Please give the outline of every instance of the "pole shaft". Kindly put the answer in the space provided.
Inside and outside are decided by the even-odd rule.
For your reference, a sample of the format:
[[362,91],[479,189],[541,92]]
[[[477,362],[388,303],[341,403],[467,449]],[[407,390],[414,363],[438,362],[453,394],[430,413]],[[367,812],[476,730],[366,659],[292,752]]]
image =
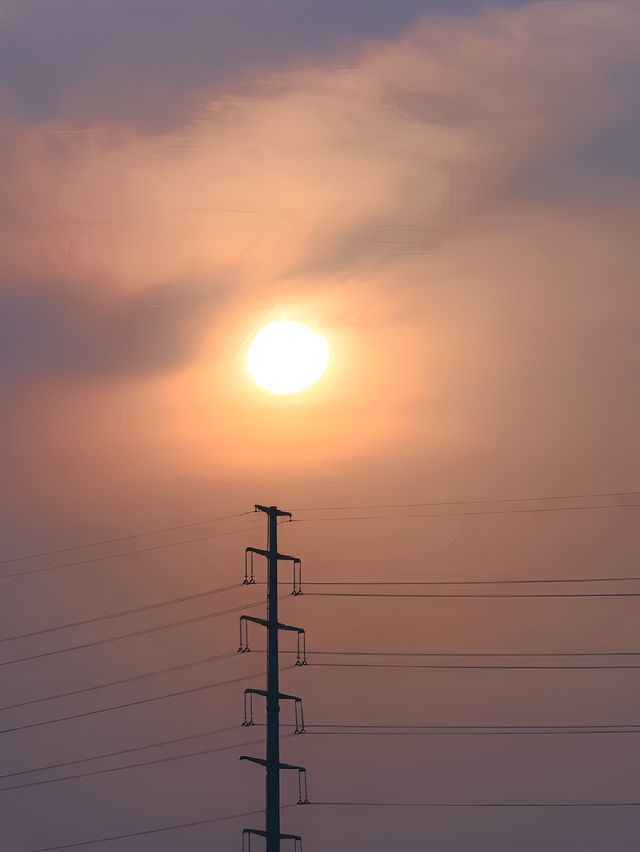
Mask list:
[[267,626],[267,655],[266,742],[266,813],[265,817],[266,845],[266,852],[280,852],[280,764],[279,719],[278,596],[278,556],[277,527],[278,515],[276,507],[269,507],[268,518],[268,576],[267,593],[268,599]]

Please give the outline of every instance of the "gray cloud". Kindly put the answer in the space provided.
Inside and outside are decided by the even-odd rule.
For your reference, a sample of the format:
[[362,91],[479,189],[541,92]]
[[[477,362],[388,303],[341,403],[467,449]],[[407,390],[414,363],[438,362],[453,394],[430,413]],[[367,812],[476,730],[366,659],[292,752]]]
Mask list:
[[[395,35],[429,10],[452,14],[478,10],[477,0],[399,0],[393,4],[383,0],[332,0],[322,3],[293,0],[280,0],[276,2],[224,0],[108,0],[9,0],[0,19],[0,80],[3,89],[21,113],[34,120],[50,119],[64,113],[76,117],[79,122],[107,119],[155,130],[188,120],[204,106],[217,85],[232,76],[246,77],[253,69],[287,63],[315,51],[320,52],[345,39]],[[503,0],[503,5],[520,5],[521,0]]]
[[152,287],[137,297],[123,297],[120,302],[97,303],[78,294],[77,288],[47,287],[29,287],[24,281],[21,287],[8,289],[0,295],[0,376],[10,383],[49,377],[85,379],[123,375],[132,378],[177,367],[191,356],[200,339],[201,333],[215,322],[215,310],[220,305],[222,288],[215,285],[195,285],[182,282]]

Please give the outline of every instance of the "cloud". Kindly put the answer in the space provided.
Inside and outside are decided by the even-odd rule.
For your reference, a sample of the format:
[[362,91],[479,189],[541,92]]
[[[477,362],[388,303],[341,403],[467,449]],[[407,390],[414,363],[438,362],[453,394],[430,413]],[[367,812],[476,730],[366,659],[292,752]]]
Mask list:
[[[638,373],[640,328],[637,153],[617,137],[637,122],[640,30],[637,2],[539,2],[515,11],[489,10],[464,18],[428,16],[404,34],[310,55],[305,49],[237,78],[188,76],[173,86],[174,56],[163,76],[141,48],[141,75],[119,99],[121,76],[88,72],[45,61],[36,76],[59,75],[43,93],[33,81],[28,109],[4,110],[0,138],[0,328],[3,371],[3,536],[7,556],[228,514],[263,499],[286,508],[637,489]],[[372,571],[451,577],[602,575],[604,564],[620,575],[639,558],[631,511],[535,516],[292,525],[285,530],[287,552],[302,552],[312,571],[348,566],[349,577],[371,580]],[[244,539],[232,537],[48,574],[6,584],[7,632],[24,632],[25,611],[37,627],[182,594],[231,579]],[[359,626],[392,647],[392,629],[427,648],[525,648],[544,626],[545,648],[584,647],[589,630],[621,649],[633,641],[636,618],[610,618],[584,602],[523,609],[440,601],[426,621],[419,610],[362,608]],[[43,794],[36,826],[32,799],[12,810],[5,835],[33,847],[154,825],[165,802],[190,819],[207,812],[210,786],[189,768],[160,790],[121,783],[106,797],[86,786],[70,820],[61,784]],[[327,380],[299,398],[270,398],[255,390],[242,367],[245,342],[256,326],[282,313],[318,325],[331,340],[332,363]],[[518,782],[525,801],[558,770],[565,789],[604,800],[610,744],[584,757],[590,770],[577,775],[571,751],[558,754],[555,739],[516,760],[512,747],[472,753],[468,768],[469,799],[488,786],[498,801]],[[493,724],[504,713],[530,724],[532,701],[541,724],[557,722],[564,678],[547,691],[535,680],[508,692],[499,674],[482,690],[465,678],[427,696],[419,680],[406,678],[410,699],[449,720],[473,703],[478,723]],[[228,641],[220,634],[194,632],[137,649],[114,647],[100,659],[105,681],[124,664],[154,669],[158,653],[184,659],[200,644]],[[462,826],[459,842],[496,844],[532,852],[550,841],[494,818],[482,828]],[[315,610],[310,599],[305,624],[318,638],[330,622],[336,644],[350,645],[352,622],[337,602]],[[566,705],[613,713],[619,701],[590,678],[566,686]],[[158,712],[157,729],[207,729],[209,700]],[[394,757],[396,746],[370,759],[406,769],[407,796],[418,775],[437,790],[443,772],[425,773],[419,752]],[[78,27],[110,27],[109,51],[123,4],[86,1]],[[149,716],[132,714],[125,725],[98,732],[116,749],[147,740]],[[70,744],[50,737],[21,748],[18,768],[57,760]],[[34,682],[44,695],[96,675],[92,669],[67,665]],[[231,797],[241,787],[231,761],[217,765],[220,813],[243,810]],[[584,850],[607,847],[606,827],[574,834]],[[371,705],[367,682],[343,683],[353,707]],[[78,756],[91,753],[94,730],[74,727]],[[333,712],[320,689],[307,692],[318,719]],[[215,706],[232,723],[236,691]],[[442,745],[442,767],[456,766],[455,746]],[[621,758],[621,780],[632,782],[636,769]],[[123,48],[141,38],[137,18]],[[622,703],[637,704],[637,690],[630,684]],[[451,843],[451,822],[443,822],[438,836]],[[142,120],[131,121],[144,91]],[[22,670],[16,667],[15,691],[24,687]],[[522,776],[523,761],[535,768],[535,777]]]
[[68,377],[85,378],[111,377],[124,374],[128,379],[170,369],[193,354],[203,327],[209,329],[215,322],[215,309],[219,307],[218,286],[197,287],[181,282],[175,285],[150,288],[141,298],[130,298],[119,304],[100,304],[63,288],[9,290],[0,299],[0,352],[2,368],[0,376],[13,383],[23,380]]
[[[6,95],[20,114],[34,121],[47,121],[64,116],[73,123],[102,122],[131,126],[151,132],[179,125],[205,107],[212,95],[227,89],[230,79],[249,79],[265,68],[284,67],[352,43],[354,39],[387,38],[398,34],[429,10],[461,15],[477,9],[477,0],[401,0],[391,5],[384,0],[328,0],[321,4],[311,2],[246,0],[240,5],[232,0],[135,0],[56,0],[55,4],[42,0],[4,0],[0,5],[0,75]],[[523,0],[496,0],[513,6]]]
[[[179,130],[152,135],[105,125],[78,130],[59,122],[31,125],[4,118],[3,180],[6,186],[1,235],[3,278],[29,291],[34,280],[43,293],[42,321],[53,329],[62,321],[60,341],[80,331],[83,300],[117,301],[103,316],[117,316],[120,303],[149,290],[181,287],[171,282],[212,281],[229,274],[239,291],[326,287],[331,278],[378,277],[378,269],[399,256],[429,254],[465,226],[476,228],[489,211],[519,204],[517,192],[531,173],[539,175],[624,117],[634,99],[630,88],[617,82],[637,68],[638,10],[631,2],[540,3],[516,12],[489,11],[474,19],[427,19],[398,40],[364,46],[339,68],[332,60],[259,76],[247,89],[217,94],[199,120]],[[51,365],[70,365],[73,349],[66,341],[64,357],[48,359]],[[22,365],[30,342],[21,334]],[[76,315],[70,301],[72,291],[80,294]],[[135,371],[136,347],[126,348]],[[37,290],[22,303],[38,301]],[[16,311],[5,299],[5,315]],[[200,311],[190,294],[183,299]],[[56,282],[64,282],[58,301]]]
[[[547,336],[545,371],[572,353],[589,359],[587,329],[569,319],[589,304],[589,323],[610,313],[609,330],[636,304],[629,290],[634,253],[623,240],[634,220],[638,183],[630,178],[621,192],[617,167],[585,168],[588,146],[628,122],[638,103],[629,80],[638,78],[639,11],[633,2],[544,2],[514,11],[489,10],[471,18],[427,17],[401,37],[364,43],[350,53],[305,60],[214,92],[197,120],[155,133],[104,121],[80,129],[60,119],[32,125],[5,115],[3,178],[6,188],[0,238],[1,307],[5,316],[6,374],[11,384],[39,388],[44,374],[74,395],[74,384],[117,378],[122,387],[149,376],[152,399],[162,399],[161,379],[166,376],[166,402],[180,398],[180,409],[162,418],[162,456],[184,466],[185,454],[202,459],[214,431],[217,455],[207,463],[253,464],[260,451],[278,448],[301,460],[310,436],[320,436],[301,411],[284,426],[282,409],[259,413],[270,422],[250,454],[239,452],[255,400],[243,382],[239,352],[255,324],[280,311],[311,319],[332,334],[344,368],[312,413],[327,439],[316,444],[318,459],[388,447],[399,433],[438,452],[493,446],[493,436],[527,420],[526,406],[513,408],[513,384],[537,348],[526,327]],[[553,441],[553,408],[572,398],[565,411],[567,435],[590,403],[586,387],[578,399],[566,373],[536,396],[539,441]],[[88,440],[92,422],[83,414],[67,427],[84,430],[77,441]],[[619,272],[616,292],[604,283],[605,270],[615,264]],[[588,261],[584,246],[596,240],[602,254]],[[570,174],[567,164],[581,156],[584,167]],[[387,402],[384,413],[377,410],[382,388]],[[549,332],[546,317],[563,317]],[[610,370],[616,371],[620,356],[610,357]],[[595,395],[605,394],[604,376]],[[182,375],[182,392],[172,383]]]

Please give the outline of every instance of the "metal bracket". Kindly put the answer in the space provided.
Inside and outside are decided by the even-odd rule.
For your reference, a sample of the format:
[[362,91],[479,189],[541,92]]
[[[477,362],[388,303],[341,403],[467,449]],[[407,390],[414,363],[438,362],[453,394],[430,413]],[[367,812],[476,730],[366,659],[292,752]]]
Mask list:
[[[248,623],[253,623],[268,629],[270,626],[268,620],[253,616],[242,615],[240,618],[240,643],[238,649],[238,653],[246,653],[250,652],[248,632]],[[304,629],[278,622],[277,626],[278,630],[297,633],[296,666],[300,666],[307,665],[306,648],[306,632]]]
[[[287,763],[279,763],[279,768],[286,770],[294,770],[298,772],[298,790],[299,796],[297,804],[302,805],[311,804],[308,795],[307,779],[306,772],[306,768],[301,766]],[[266,768],[269,763],[264,759],[243,755],[238,759],[251,762]]]
[[[251,852],[251,836],[256,835],[266,839],[268,835],[266,831],[253,829],[244,829],[242,833],[242,846],[243,852]],[[300,835],[286,834],[280,834],[279,837],[282,840],[294,840],[294,852],[302,851],[302,839]]]
[[[243,585],[252,585],[256,583],[255,576],[254,555],[259,555],[269,559],[271,552],[265,549],[253,547],[247,547],[245,550],[245,555],[244,576]],[[302,566],[301,558],[285,554],[277,553],[276,556],[278,561],[288,561],[293,563],[293,584],[292,595],[297,596],[302,594],[302,580],[301,576]]]
[[[244,720],[242,724],[243,727],[250,727],[255,725],[253,718],[253,695],[258,695],[267,698],[268,694],[267,690],[252,688],[247,688],[244,693]],[[278,700],[290,700],[294,702],[295,722],[294,734],[302,734],[306,733],[302,699],[298,696],[282,693],[278,693]]]

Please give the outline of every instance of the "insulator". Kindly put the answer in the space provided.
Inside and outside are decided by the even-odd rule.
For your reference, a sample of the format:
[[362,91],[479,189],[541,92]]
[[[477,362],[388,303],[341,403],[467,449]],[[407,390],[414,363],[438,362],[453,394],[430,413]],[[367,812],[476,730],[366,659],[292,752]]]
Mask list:
[[251,650],[249,646],[248,631],[248,622],[246,616],[241,616],[239,621],[240,629],[240,644],[238,650],[239,653],[247,653]]
[[298,771],[298,778],[299,798],[297,804],[301,805],[310,804],[308,796],[307,781],[306,770],[302,769]]
[[297,634],[297,643],[296,660],[295,665],[300,666],[307,665],[306,650],[306,634],[304,630],[299,630]]
[[254,559],[253,551],[245,550],[245,577],[244,575],[243,585],[248,585],[255,584]]
[[254,726],[253,713],[253,697],[252,693],[245,691],[244,696],[244,720],[242,724],[243,727],[247,727]]
[[293,584],[292,595],[294,596],[303,595],[302,589],[301,560],[296,557],[293,561]]
[[303,704],[301,699],[295,699],[295,723],[294,734],[302,734],[306,733],[304,722]]

